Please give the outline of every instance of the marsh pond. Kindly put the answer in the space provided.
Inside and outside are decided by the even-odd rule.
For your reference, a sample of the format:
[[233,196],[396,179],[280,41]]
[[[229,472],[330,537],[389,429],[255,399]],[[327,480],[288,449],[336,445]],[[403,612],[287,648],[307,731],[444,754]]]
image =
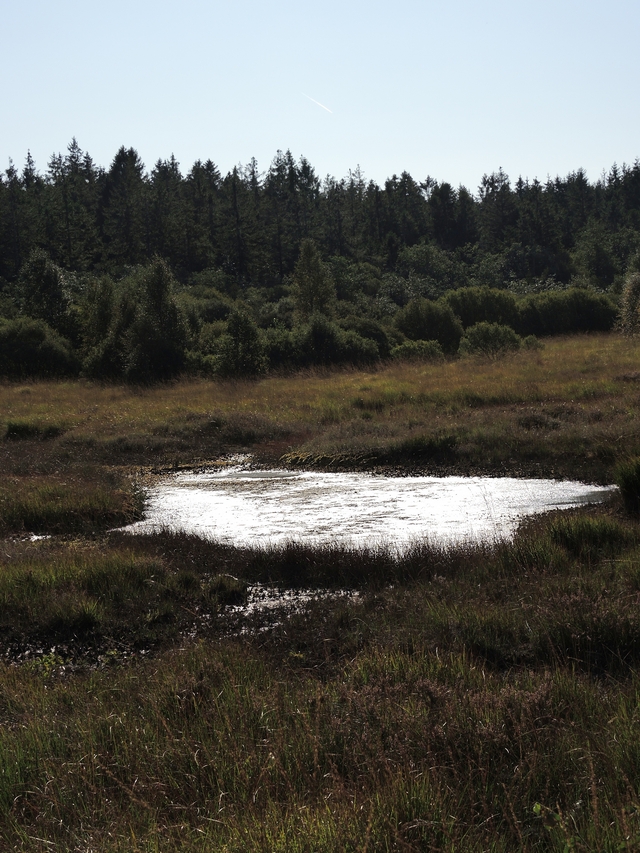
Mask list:
[[492,540],[511,537],[522,518],[550,510],[567,508],[604,501],[615,487],[556,480],[451,476],[447,477],[423,476],[392,477],[362,473],[330,473],[282,470],[254,470],[240,465],[167,476],[148,489],[145,518],[125,529],[133,533],[148,533],[164,528],[183,531],[235,545],[266,546],[299,539],[318,544],[338,543],[364,547],[386,545],[400,549],[419,539],[452,544],[467,541]]

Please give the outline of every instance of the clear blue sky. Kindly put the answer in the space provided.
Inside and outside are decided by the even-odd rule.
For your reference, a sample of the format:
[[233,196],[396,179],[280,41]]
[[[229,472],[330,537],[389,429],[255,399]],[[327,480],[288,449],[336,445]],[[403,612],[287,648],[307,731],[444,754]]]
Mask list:
[[136,147],[147,168],[174,153],[185,173],[196,159],[213,159],[223,173],[254,156],[265,171],[279,148],[308,158],[320,176],[342,177],[359,164],[366,178],[378,181],[407,169],[419,181],[428,176],[476,191],[483,174],[503,167],[512,179],[555,176],[583,167],[592,181],[612,166],[640,158],[640,4],[635,0],[529,0],[393,0],[327,0],[323,2],[198,0],[104,0],[100,4],[72,0],[12,0],[2,11],[0,171],[8,166],[10,156],[21,169],[29,148],[42,172],[52,152],[64,152],[73,135],[98,164],[107,167],[121,145]]

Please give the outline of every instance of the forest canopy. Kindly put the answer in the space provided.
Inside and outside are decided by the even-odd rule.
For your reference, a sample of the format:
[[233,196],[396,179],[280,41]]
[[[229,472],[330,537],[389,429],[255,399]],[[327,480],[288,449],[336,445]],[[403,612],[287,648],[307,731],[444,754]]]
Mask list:
[[[612,328],[625,277],[640,271],[640,165],[616,167],[592,184],[581,169],[562,178],[512,182],[502,170],[483,177],[475,193],[428,177],[419,181],[405,171],[378,185],[357,168],[344,178],[319,178],[310,162],[279,151],[263,173],[254,160],[223,175],[211,160],[196,162],[185,174],[173,156],[147,171],[135,149],[121,147],[108,169],[98,167],[73,139],[64,155],[54,155],[41,175],[29,154],[21,171],[12,164],[0,177],[0,375],[12,377],[37,374],[40,358],[32,352],[56,352],[46,370],[144,382],[187,371],[225,375],[259,375],[266,370],[322,364],[367,363],[394,354],[436,351],[409,342],[436,341],[443,353],[455,353],[466,329],[478,323],[501,324],[522,337]],[[31,353],[17,365],[15,352]]]

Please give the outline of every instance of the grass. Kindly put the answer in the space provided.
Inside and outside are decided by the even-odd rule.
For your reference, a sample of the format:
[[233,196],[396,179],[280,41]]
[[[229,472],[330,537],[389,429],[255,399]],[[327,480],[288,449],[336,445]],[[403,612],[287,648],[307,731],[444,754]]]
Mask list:
[[59,476],[22,478],[6,477],[0,485],[0,534],[28,532],[37,534],[86,532],[130,523],[141,515],[142,498],[130,484],[123,483],[114,489],[104,482],[92,482],[76,476],[64,481]]
[[[365,591],[358,601],[322,602],[267,632],[256,631],[229,637],[206,621],[193,639],[163,646],[151,658],[134,649],[123,666],[116,636],[98,662],[73,671],[60,645],[29,656],[22,667],[1,665],[0,838],[6,850],[314,850],[632,850],[640,843],[638,692],[640,564],[636,525],[610,509],[542,519],[528,526],[513,543],[494,548],[412,553],[409,570],[387,556],[396,583]],[[32,589],[73,588],[105,607],[125,589],[143,591],[152,576],[189,608],[195,585],[177,580],[186,562],[197,579],[217,558],[256,577],[264,567],[257,554],[163,535],[134,542],[123,571],[124,552],[112,565],[75,554],[73,543],[14,544],[13,560],[20,564],[19,549],[48,549],[59,570],[54,578],[31,563]],[[608,543],[604,549],[588,552],[573,547],[576,532],[591,527],[590,541]],[[4,602],[13,595],[23,565],[4,576]],[[380,553],[360,556],[375,567]]]
[[[616,851],[640,849],[640,530],[635,504],[640,343],[609,334],[550,340],[542,351],[522,353],[501,361],[387,365],[374,372],[353,371],[270,378],[252,383],[188,382],[138,390],[74,382],[0,385],[0,637],[0,847],[9,851],[146,851],[494,851]],[[166,531],[141,538],[107,530],[139,516],[142,502],[136,484],[153,470],[200,463],[246,448],[267,465],[286,457],[290,464],[419,471],[557,474],[610,482],[618,475],[623,490],[606,505],[528,520],[511,543],[447,548],[421,543],[405,554],[292,544],[261,550],[237,548]],[[269,613],[241,609],[257,582],[287,593]]]
[[[3,442],[0,449],[6,470],[19,474],[30,474],[34,460],[41,470],[71,466],[79,459],[99,465],[146,465],[166,467],[210,460],[227,450],[248,447],[269,463],[288,453],[299,454],[307,463],[332,457],[383,465],[407,441],[433,442],[447,435],[456,447],[444,462],[422,458],[421,465],[498,473],[507,469],[567,476],[573,474],[611,481],[616,462],[639,453],[637,367],[640,343],[614,335],[595,335],[551,340],[541,352],[524,352],[499,361],[456,360],[439,364],[392,363],[373,372],[359,370],[268,378],[255,382],[219,382],[191,381],[143,389],[75,382],[0,385],[0,408],[8,424],[34,423],[41,432],[36,438]],[[43,442],[40,437],[47,429],[64,425],[64,433]]]

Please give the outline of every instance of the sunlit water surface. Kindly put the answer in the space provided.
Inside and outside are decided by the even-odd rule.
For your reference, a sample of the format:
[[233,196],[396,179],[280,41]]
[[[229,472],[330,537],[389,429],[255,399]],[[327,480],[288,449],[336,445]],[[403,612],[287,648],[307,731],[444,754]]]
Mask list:
[[532,479],[469,477],[386,477],[360,473],[331,473],[247,470],[239,466],[198,473],[182,473],[170,477],[149,490],[145,518],[125,529],[137,533],[153,532],[163,528],[183,531],[235,545],[265,546],[298,539],[320,544],[342,543],[360,546],[388,545],[402,548],[420,539],[448,543],[509,538],[524,517],[554,509],[566,508],[603,501],[615,487],[603,487],[574,482]]

